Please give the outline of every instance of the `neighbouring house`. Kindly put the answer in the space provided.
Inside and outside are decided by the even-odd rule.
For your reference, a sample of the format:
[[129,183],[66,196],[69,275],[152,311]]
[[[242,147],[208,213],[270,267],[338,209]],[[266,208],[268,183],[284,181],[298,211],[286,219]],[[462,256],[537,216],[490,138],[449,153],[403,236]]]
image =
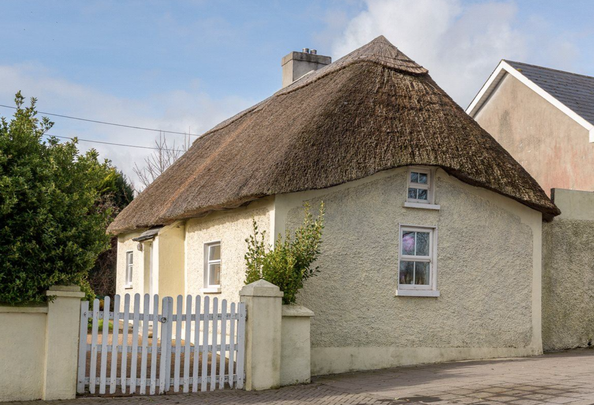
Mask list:
[[594,191],[594,111],[594,77],[586,76],[513,61],[502,60],[483,86],[467,109],[468,114],[472,117],[496,139],[539,183],[549,195],[552,188],[558,188],[587,191]]
[[594,77],[587,76],[513,61],[502,60],[467,109],[468,113],[522,164],[550,195],[563,214],[543,226],[543,344],[546,351],[589,346],[594,343],[594,238]]
[[428,362],[537,354],[542,352],[541,315],[542,224],[560,213],[530,174],[434,82],[426,69],[411,60],[382,36],[335,62],[314,52],[294,52],[283,58],[283,88],[267,99],[216,126],[194,142],[190,150],[140,194],[114,221],[108,230],[118,235],[118,293],[206,294],[237,301],[245,279],[244,257],[254,218],[272,239],[301,223],[305,201],[315,207],[324,201],[326,214],[319,274],[306,282],[297,302],[315,312],[311,327],[311,367],[314,375]]

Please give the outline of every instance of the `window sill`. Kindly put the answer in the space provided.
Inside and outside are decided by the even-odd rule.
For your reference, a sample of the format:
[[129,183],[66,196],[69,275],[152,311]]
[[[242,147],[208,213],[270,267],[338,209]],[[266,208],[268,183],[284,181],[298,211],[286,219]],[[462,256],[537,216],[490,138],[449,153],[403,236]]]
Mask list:
[[126,285],[125,284],[124,289],[129,290],[129,289],[133,289],[133,285],[129,284],[131,285]]
[[397,290],[395,294],[396,296],[415,297],[439,297],[441,293],[437,290]]
[[404,201],[404,207],[411,208],[416,208],[434,210],[440,210],[440,205],[434,204],[420,203],[410,202],[406,201],[405,203]]
[[220,294],[221,292],[221,288],[219,287],[206,287],[208,288],[203,288],[199,291],[203,294]]

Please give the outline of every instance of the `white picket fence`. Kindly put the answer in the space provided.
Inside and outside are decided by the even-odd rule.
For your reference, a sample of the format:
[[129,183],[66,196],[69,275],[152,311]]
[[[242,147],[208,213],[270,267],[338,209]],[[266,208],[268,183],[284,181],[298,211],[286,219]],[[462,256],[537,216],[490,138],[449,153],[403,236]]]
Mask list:
[[[105,297],[104,310],[100,311],[100,303],[96,299],[90,312],[88,300],[81,303],[81,318],[77,392],[94,394],[119,393],[149,395],[166,393],[171,390],[184,393],[219,389],[227,387],[242,389],[244,382],[244,363],[246,310],[243,303],[231,303],[228,309],[227,300],[222,300],[220,308],[218,298],[212,299],[212,309],[210,297],[187,296],[185,300],[181,295],[177,297],[177,308],[174,314],[174,302],[172,297],[163,297],[159,311],[159,296],[144,295],[143,306],[140,294],[135,294],[132,311],[130,307],[130,294],[125,294],[123,312],[120,312],[120,295],[114,297],[114,312],[110,312],[110,298]],[[109,333],[109,322],[104,322],[99,334],[99,321],[108,319],[113,322],[113,332]],[[88,319],[92,319],[90,344],[88,340]]]

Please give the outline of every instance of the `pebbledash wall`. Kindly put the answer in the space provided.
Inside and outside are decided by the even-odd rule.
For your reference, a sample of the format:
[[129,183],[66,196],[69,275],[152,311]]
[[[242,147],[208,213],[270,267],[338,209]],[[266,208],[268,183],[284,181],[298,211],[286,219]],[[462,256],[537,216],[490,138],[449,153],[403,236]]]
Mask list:
[[561,209],[562,214],[543,226],[544,250],[543,269],[543,345],[545,350],[558,350],[579,347],[586,347],[594,345],[594,250],[592,246],[594,239],[594,192],[553,189],[551,194],[555,204]]
[[253,219],[257,221],[260,232],[266,231],[268,241],[271,242],[274,234],[272,230],[274,207],[274,198],[264,198],[242,207],[227,211],[213,213],[205,217],[192,219],[187,222],[186,241],[187,294],[195,295],[204,294],[204,243],[217,241],[221,243],[221,286],[220,293],[208,295],[233,302],[239,301],[239,292],[245,284],[245,261],[244,257],[247,247],[246,240],[253,232]]
[[[442,207],[439,211],[403,207],[406,193],[407,168],[400,168],[329,189],[276,196],[276,232],[297,226],[303,219],[302,203],[308,200],[315,208],[322,199],[327,207],[319,274],[308,281],[297,302],[313,311],[311,330],[313,375],[449,360],[541,354],[541,250],[542,218],[540,213],[510,199],[484,189],[470,186],[438,170],[436,186],[436,203]],[[396,296],[400,224],[438,227],[437,257],[437,287],[441,295],[437,298]]]

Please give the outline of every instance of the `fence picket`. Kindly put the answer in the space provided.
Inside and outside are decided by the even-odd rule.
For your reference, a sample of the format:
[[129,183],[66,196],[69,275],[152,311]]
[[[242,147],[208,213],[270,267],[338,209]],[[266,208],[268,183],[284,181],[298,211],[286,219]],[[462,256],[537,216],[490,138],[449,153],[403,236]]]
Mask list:
[[166,380],[166,391],[169,391],[171,384],[171,373],[172,351],[172,339],[173,317],[173,310],[174,306],[172,297],[168,297],[168,314],[167,318],[171,320],[168,324],[168,328],[166,336],[167,337],[166,352],[166,364],[167,372],[165,376]]
[[117,371],[117,363],[118,355],[117,350],[119,343],[119,331],[120,299],[120,295],[115,295],[114,300],[114,311],[113,322],[112,343],[111,363],[110,378],[110,394],[116,393]]
[[159,393],[162,394],[166,392],[166,388],[165,384],[166,380],[165,376],[168,372],[166,368],[167,360],[166,362],[167,354],[166,346],[167,336],[167,332],[168,328],[167,324],[171,321],[168,317],[169,303],[168,297],[164,297],[162,300],[162,305],[163,323],[161,326],[161,344],[160,361],[159,384]]
[[107,375],[107,347],[109,335],[109,321],[110,297],[106,296],[104,300],[103,323],[102,332],[101,357],[100,370],[100,383],[99,394],[105,394]]
[[[125,294],[124,305],[124,313],[122,331],[122,353],[127,353],[128,341],[129,321],[130,299],[130,294]],[[127,379],[127,370],[128,356],[122,356],[121,365],[121,387],[122,393],[126,393]]]
[[233,379],[235,366],[234,368],[234,361],[237,357],[235,354],[236,347],[235,344],[235,326],[236,322],[235,317],[236,311],[236,307],[235,303],[231,303],[230,308],[230,343],[229,360],[228,375],[229,385],[232,389],[234,385]]
[[139,317],[140,309],[140,294],[136,293],[134,296],[134,309],[133,320],[132,343],[132,353],[130,367],[130,380],[129,385],[131,395],[132,394],[136,393],[137,374],[138,340]]
[[[211,346],[212,350],[211,351],[211,383],[210,390],[215,390],[217,381],[216,380],[216,375],[217,363],[216,358],[217,352],[216,348],[217,342],[217,328],[218,320],[213,316],[212,325],[212,342]],[[217,314],[218,310],[218,298],[215,297],[213,300],[213,314]]]
[[182,322],[183,306],[183,296],[178,295],[177,300],[177,308],[176,329],[175,344],[174,379],[174,392],[179,392],[180,376],[180,369],[181,347]]
[[186,298],[186,311],[185,334],[184,357],[183,389],[184,394],[189,392],[190,376],[190,366],[191,358],[190,360],[191,338],[191,325],[192,303],[192,298],[189,294]]
[[154,395],[156,390],[157,372],[158,343],[159,319],[159,299],[158,295],[154,295],[153,311],[152,322],[152,342],[151,365],[151,373],[149,394]]
[[84,300],[81,304],[80,325],[79,343],[78,366],[77,393],[81,394],[85,392],[86,366],[86,355],[87,351],[86,348],[87,344],[88,324],[88,320],[89,302]]
[[147,363],[148,341],[149,328],[150,308],[150,298],[149,294],[145,294],[144,299],[143,307],[144,313],[142,324],[143,328],[142,335],[142,340],[141,344],[142,348],[141,361],[141,370],[140,385],[139,390],[141,395],[144,395],[146,392],[147,380],[146,382],[147,370]]
[[246,311],[244,303],[239,303],[238,306],[239,314],[240,314],[238,323],[237,344],[237,381],[236,386],[238,389],[242,389],[244,384],[244,362],[245,340],[245,325]]
[[209,303],[210,297],[206,296],[204,299],[204,312],[203,329],[202,352],[202,362],[201,385],[201,391],[207,391],[208,362],[208,345],[209,337],[208,330],[209,322],[207,317],[209,313]]
[[198,375],[200,355],[200,347],[199,343],[200,329],[200,301],[201,297],[196,295],[195,312],[196,316],[194,326],[194,357],[192,381],[192,392],[198,392]]
[[95,299],[93,302],[93,312],[92,335],[91,348],[90,375],[89,390],[91,394],[95,394],[96,385],[97,351],[98,320],[99,308],[99,300]]
[[225,380],[225,366],[226,354],[226,334],[227,312],[227,300],[223,299],[221,307],[221,330],[220,328],[221,344],[219,370],[219,388],[222,389],[224,388]]

